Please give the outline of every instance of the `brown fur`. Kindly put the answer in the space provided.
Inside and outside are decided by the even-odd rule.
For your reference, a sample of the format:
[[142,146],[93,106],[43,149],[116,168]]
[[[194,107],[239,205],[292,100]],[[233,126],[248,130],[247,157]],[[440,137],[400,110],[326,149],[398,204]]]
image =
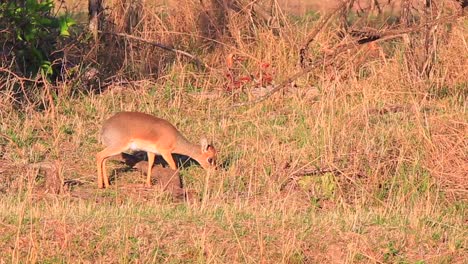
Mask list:
[[99,188],[109,187],[109,180],[106,172],[105,165],[106,160],[110,157],[121,153],[130,149],[146,151],[148,156],[147,181],[146,182],[147,186],[151,186],[150,176],[156,153],[161,155],[173,170],[177,170],[176,164],[172,156],[173,153],[185,155],[194,159],[205,169],[216,167],[216,150],[203,139],[201,145],[192,144],[168,121],[148,114],[136,112],[120,112],[111,117],[104,122],[101,132],[101,141],[107,147],[96,155],[98,174],[98,184]]

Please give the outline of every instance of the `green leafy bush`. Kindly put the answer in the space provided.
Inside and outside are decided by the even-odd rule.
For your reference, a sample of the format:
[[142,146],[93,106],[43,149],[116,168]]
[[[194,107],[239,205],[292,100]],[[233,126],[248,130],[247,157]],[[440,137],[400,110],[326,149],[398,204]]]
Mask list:
[[0,41],[8,51],[9,59],[15,60],[17,68],[25,75],[35,75],[40,72],[46,75],[54,74],[51,61],[51,54],[56,50],[58,41],[62,38],[70,35],[69,29],[76,23],[71,17],[65,14],[58,16],[53,14],[54,8],[53,0],[45,0],[41,1],[35,0],[25,0],[21,1],[10,1],[0,4],[0,28],[4,28],[3,32],[7,34],[0,34]]

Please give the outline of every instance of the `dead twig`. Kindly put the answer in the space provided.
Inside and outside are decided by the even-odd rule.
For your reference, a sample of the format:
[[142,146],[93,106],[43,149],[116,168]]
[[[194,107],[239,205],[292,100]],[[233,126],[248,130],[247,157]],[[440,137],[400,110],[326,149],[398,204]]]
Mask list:
[[337,169],[329,168],[307,168],[294,172],[290,177],[290,178],[295,177],[305,176],[309,176],[314,175],[314,176],[318,175],[322,175],[326,173],[337,173],[338,171]]
[[18,75],[12,71],[6,68],[2,67],[0,67],[0,72],[4,72],[8,75],[10,75],[14,77],[18,82],[20,86],[24,97],[28,103],[29,104],[31,104],[31,102],[26,91],[25,84],[23,83],[28,82],[36,83],[40,81],[37,79],[32,79],[24,77],[22,77]]
[[146,39],[139,37],[123,33],[107,32],[99,31],[99,33],[113,35],[129,39],[138,41],[152,45],[161,49],[179,54],[189,58],[194,61],[197,65],[198,66],[202,66],[209,69],[213,68],[211,67],[196,56],[189,53],[185,51],[173,48],[163,44]]
[[327,173],[336,173],[339,171],[338,170],[331,168],[325,168],[323,169],[316,167],[312,168],[308,168],[299,170],[292,173],[281,185],[280,189],[281,191],[285,189],[292,182],[297,183],[297,181],[301,178],[305,176],[321,176]]
[[354,176],[360,178],[365,177],[367,176],[359,172],[347,173],[337,168],[322,168],[315,167],[311,168],[305,168],[291,173],[289,177],[281,184],[280,190],[284,190],[291,182],[296,182],[301,178],[303,177],[320,176],[330,173],[334,175],[338,175],[343,176],[350,181],[354,183],[354,180],[347,175],[351,175],[350,174]]

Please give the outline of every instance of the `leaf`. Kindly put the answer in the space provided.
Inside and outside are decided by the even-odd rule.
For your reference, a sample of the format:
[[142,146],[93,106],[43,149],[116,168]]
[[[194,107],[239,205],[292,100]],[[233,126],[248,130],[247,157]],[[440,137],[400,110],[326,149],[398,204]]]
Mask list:
[[23,41],[24,40],[22,36],[20,31],[17,31],[16,34],[17,40]]
[[51,62],[49,61],[42,61],[42,63],[40,67],[43,74],[48,75],[49,75],[53,74],[53,70],[51,64]]
[[39,49],[38,49],[34,47],[33,46],[30,50],[31,54],[36,60],[37,61],[43,61],[43,57],[44,57]]
[[41,25],[42,26],[48,26],[52,24],[52,20],[48,18],[44,17],[40,18],[38,18],[37,23]]
[[25,28],[24,35],[24,39],[29,42],[36,39],[36,37],[38,30],[37,28],[31,25],[29,25]]
[[64,36],[66,37],[70,36],[69,29],[69,27],[76,24],[76,23],[71,17],[67,16],[63,16],[59,18],[59,24],[60,32],[60,36]]

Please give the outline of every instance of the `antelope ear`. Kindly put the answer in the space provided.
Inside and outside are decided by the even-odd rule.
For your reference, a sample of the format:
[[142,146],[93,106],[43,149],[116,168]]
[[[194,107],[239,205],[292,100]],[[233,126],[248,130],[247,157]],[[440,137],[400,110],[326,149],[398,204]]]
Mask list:
[[209,146],[208,142],[206,138],[202,138],[200,142],[201,146],[202,153],[206,153],[208,150]]

